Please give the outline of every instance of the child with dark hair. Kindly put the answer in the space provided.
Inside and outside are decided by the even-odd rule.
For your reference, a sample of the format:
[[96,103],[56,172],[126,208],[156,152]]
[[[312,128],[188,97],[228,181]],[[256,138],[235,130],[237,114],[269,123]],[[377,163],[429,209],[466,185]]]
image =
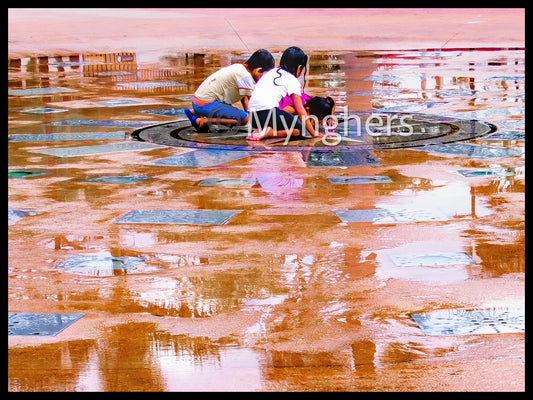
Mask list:
[[216,123],[228,125],[247,125],[249,118],[246,112],[232,105],[240,101],[245,111],[247,109],[249,96],[251,95],[256,83],[263,73],[274,67],[274,59],[271,53],[263,49],[254,52],[245,63],[237,63],[220,69],[205,79],[195,92],[192,101],[193,111],[186,109],[185,113],[191,122],[192,126],[199,132],[207,132],[210,123]]
[[[274,68],[266,72],[257,83],[248,104],[252,127],[256,128],[248,135],[247,140],[260,140],[268,137],[299,136],[304,126],[313,137],[321,137],[322,135],[314,130],[311,122],[307,119],[308,115],[302,102],[302,89],[298,79],[307,69],[308,56],[298,47],[289,47],[283,52],[278,69]],[[284,96],[290,96],[293,103],[296,115],[291,114],[279,108],[279,104]]]
[[[308,114],[316,116],[320,124],[326,116],[334,114],[335,102],[332,97],[326,96],[328,97],[311,96],[303,92],[301,96],[304,107]],[[280,102],[278,108],[291,114],[295,114],[294,104],[290,96],[285,96]]]

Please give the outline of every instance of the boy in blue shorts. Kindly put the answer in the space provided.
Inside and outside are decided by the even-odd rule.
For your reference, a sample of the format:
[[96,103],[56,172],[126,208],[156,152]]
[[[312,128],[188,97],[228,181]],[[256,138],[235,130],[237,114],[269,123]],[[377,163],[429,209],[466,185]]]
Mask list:
[[274,67],[274,58],[268,50],[260,49],[253,53],[245,63],[237,63],[220,69],[205,79],[195,92],[192,101],[193,112],[184,110],[194,128],[199,132],[208,132],[210,124],[239,125],[247,125],[249,118],[246,112],[232,105],[240,101],[244,109],[247,110],[248,102],[256,83],[263,73]]

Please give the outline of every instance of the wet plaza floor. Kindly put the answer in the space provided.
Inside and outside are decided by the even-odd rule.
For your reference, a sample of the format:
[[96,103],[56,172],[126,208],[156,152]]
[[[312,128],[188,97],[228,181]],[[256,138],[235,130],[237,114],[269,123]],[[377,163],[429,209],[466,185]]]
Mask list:
[[162,52],[131,52],[64,54],[8,60],[8,285],[9,391],[524,391],[525,159],[525,108],[524,49],[483,49],[311,52],[305,92],[332,97],[337,101],[337,112],[428,115],[435,125],[477,121],[490,127],[481,135],[448,143],[441,141],[385,147],[364,139],[344,147],[314,148],[305,141],[295,144],[247,144],[241,136],[221,147],[219,138],[201,140],[192,134],[178,144],[137,140],[133,132],[175,121],[187,126],[183,112],[200,82],[219,67],[246,60],[247,52],[176,53]]

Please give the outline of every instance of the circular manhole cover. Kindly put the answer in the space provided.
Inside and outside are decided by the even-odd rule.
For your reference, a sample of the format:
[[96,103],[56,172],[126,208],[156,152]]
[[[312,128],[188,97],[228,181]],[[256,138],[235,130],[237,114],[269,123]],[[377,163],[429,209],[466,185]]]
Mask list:
[[146,127],[134,131],[131,136],[135,139],[169,146],[236,150],[259,151],[263,150],[298,151],[304,148],[327,149],[334,147],[339,150],[404,148],[449,143],[482,137],[496,131],[496,126],[486,122],[434,115],[402,113],[379,113],[362,112],[339,115],[338,125],[325,140],[318,139],[293,137],[289,140],[285,138],[271,138],[256,142],[245,140],[248,133],[247,128],[230,128],[213,125],[208,133],[199,133],[191,126],[188,120],[175,121]]

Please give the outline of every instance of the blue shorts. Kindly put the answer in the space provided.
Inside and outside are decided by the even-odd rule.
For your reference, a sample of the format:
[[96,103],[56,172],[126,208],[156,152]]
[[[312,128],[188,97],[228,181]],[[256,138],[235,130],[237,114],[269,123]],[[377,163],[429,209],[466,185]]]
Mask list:
[[192,102],[192,106],[194,111],[197,115],[203,116],[211,118],[221,118],[236,119],[239,123],[249,116],[245,111],[238,108],[228,104],[217,101],[213,101],[213,102],[200,106]]

